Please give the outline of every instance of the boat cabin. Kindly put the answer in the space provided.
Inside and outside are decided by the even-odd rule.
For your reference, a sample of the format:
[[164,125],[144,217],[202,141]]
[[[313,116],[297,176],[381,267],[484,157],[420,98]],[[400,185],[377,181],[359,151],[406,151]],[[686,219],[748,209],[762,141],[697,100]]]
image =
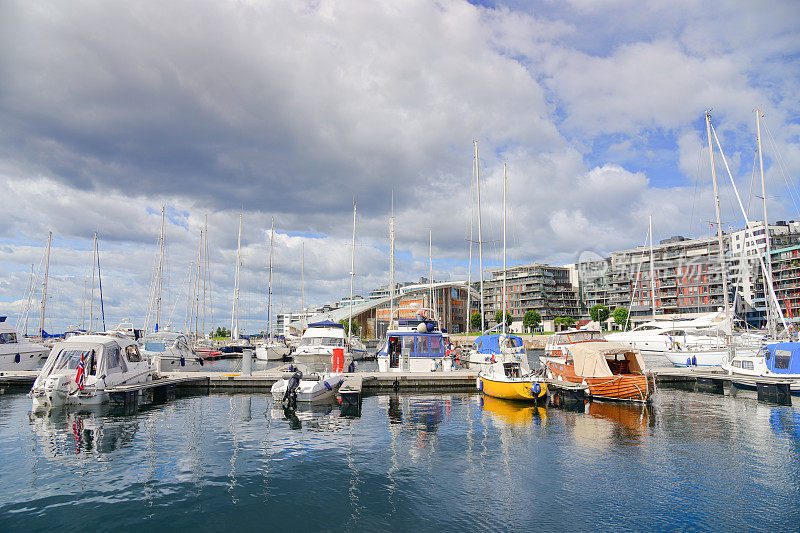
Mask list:
[[503,342],[502,349],[511,349],[517,352],[521,352],[524,350],[523,345],[523,341],[521,337],[514,335],[506,334],[504,340],[502,334],[490,334],[479,336],[474,342],[475,351],[480,354],[497,354],[501,353],[501,342]]
[[390,368],[399,368],[401,363],[401,359],[405,357],[414,358],[418,358],[422,357],[429,358],[433,357],[440,358],[444,356],[446,351],[446,347],[443,339],[441,333],[422,333],[402,332],[399,331],[390,333],[385,349],[380,355],[388,355]]
[[124,374],[129,371],[129,366],[133,363],[140,363],[144,360],[136,343],[128,340],[109,336],[93,335],[87,335],[79,337],[73,337],[66,341],[58,343],[54,346],[36,381],[41,383],[50,375],[73,371],[77,370],[82,357],[87,377],[97,377],[97,379],[105,379],[116,374]]
[[763,349],[766,366],[769,371],[776,374],[791,374],[800,375],[800,343],[796,342],[788,342],[784,343],[770,344]]
[[604,341],[602,342],[587,342],[570,346],[565,355],[565,364],[573,366],[576,375],[584,377],[609,377],[614,375],[635,374],[640,374],[644,372],[645,367],[643,359],[639,351],[618,343]]

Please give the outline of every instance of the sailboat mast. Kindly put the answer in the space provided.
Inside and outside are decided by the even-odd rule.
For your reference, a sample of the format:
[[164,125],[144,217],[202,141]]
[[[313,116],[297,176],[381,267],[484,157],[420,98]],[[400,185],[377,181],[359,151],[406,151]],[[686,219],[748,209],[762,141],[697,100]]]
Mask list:
[[723,284],[723,295],[725,319],[730,321],[728,298],[727,275],[725,264],[723,236],[721,224],[720,207],[714,155],[711,132],[711,115],[707,111],[706,118],[707,132],[710,156],[711,169],[712,173],[713,189],[715,200],[715,210],[717,227],[718,247],[718,253],[721,271],[721,275]]
[[429,303],[431,308],[434,309],[434,314],[435,312],[433,298],[433,285],[432,262],[432,231],[429,227]]
[[350,282],[349,310],[348,325],[348,341],[352,335],[352,321],[353,299],[354,268],[355,242],[356,220],[357,205],[354,199],[353,225],[351,259]]
[[241,257],[241,246],[242,224],[243,215],[241,212],[240,214],[237,250],[234,286],[234,298],[231,323],[231,330],[232,340],[239,340],[238,323],[239,286]]
[[46,252],[45,271],[42,286],[42,292],[41,311],[39,329],[39,333],[42,338],[44,338],[44,327],[46,303],[47,284],[48,280],[49,271],[50,253],[52,236],[52,232],[48,231],[48,239]]
[[274,215],[271,220],[270,241],[269,267],[268,290],[268,302],[267,338],[270,339],[272,335],[271,310],[272,287],[273,265],[274,232]]
[[[762,195],[765,235],[766,247],[765,266],[767,275],[763,276],[765,287],[765,302],[769,301],[769,291],[767,284],[771,283],[772,277],[771,251],[770,235],[767,212],[767,202],[763,164],[763,158],[760,125],[760,119],[763,114],[760,109],[756,109],[757,139]],[[767,322],[768,330],[771,337],[775,339],[776,331],[776,326],[771,307],[768,303],[766,304]]]
[[649,217],[649,226],[650,248],[650,285],[651,301],[652,319],[655,320],[656,311],[655,288],[655,277],[653,243],[652,214]]
[[157,279],[155,301],[156,305],[155,328],[156,333],[159,329],[159,326],[161,322],[161,307],[162,299],[163,277],[163,269],[165,249],[165,227],[164,223],[165,219],[165,207],[162,205],[161,222],[159,244],[159,259],[157,273]]
[[507,220],[507,163],[504,163],[503,190],[503,265],[502,308],[501,312],[502,330],[504,336],[506,333],[506,317],[505,317],[507,301],[507,281],[506,270],[507,266],[506,259],[506,242]]
[[[472,258],[474,234],[474,218],[475,200],[474,189],[471,195],[470,227],[469,248],[469,261],[467,287],[467,296],[466,319],[465,330],[468,336],[470,332],[471,306],[472,269]],[[475,178],[477,160],[473,160],[473,178]]]
[[391,329],[391,323],[394,312],[395,280],[395,225],[393,205],[393,190],[392,193],[391,213],[390,224],[390,275],[389,280],[390,302],[390,312],[387,330]]
[[97,242],[97,232],[95,232],[93,242],[92,267],[92,278],[91,282],[90,303],[90,322],[88,330],[91,331],[94,326],[93,317],[94,305],[93,307],[94,292],[95,270],[96,264]]
[[484,306],[484,288],[483,277],[482,230],[481,204],[480,197],[480,171],[478,151],[478,145],[476,140],[473,140],[474,148],[476,171],[476,186],[478,206],[478,237],[480,281],[480,303],[481,317],[480,322],[482,335],[484,332],[485,309]]
[[306,314],[305,310],[304,287],[304,242],[301,242],[301,311],[302,315],[301,324],[304,328],[305,326]]
[[205,312],[206,302],[205,298],[207,289],[208,304],[210,321],[209,326],[213,329],[213,301],[212,284],[210,270],[209,248],[208,239],[208,234],[207,213],[204,218],[203,236],[204,256],[203,278],[204,288],[204,309],[203,313],[205,326]]

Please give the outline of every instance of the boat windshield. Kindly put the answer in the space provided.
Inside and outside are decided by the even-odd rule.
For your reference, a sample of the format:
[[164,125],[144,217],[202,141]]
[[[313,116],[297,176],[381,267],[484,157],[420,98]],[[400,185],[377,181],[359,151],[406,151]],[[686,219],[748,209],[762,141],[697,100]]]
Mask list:
[[87,374],[94,375],[96,371],[96,363],[94,359],[94,350],[88,349],[62,349],[55,358],[48,360],[42,372],[43,376],[49,376],[53,371],[70,370],[77,370],[82,355],[84,361],[84,365]]
[[567,335],[570,343],[573,343],[589,341],[600,341],[604,340],[602,335],[600,332],[592,331],[581,331],[579,332],[571,333]]
[[17,338],[16,333],[11,332],[13,333],[0,333],[0,344],[6,344],[15,343],[17,342]]
[[324,337],[303,337],[300,342],[300,346],[313,346],[336,347],[344,347],[344,339],[340,338]]
[[145,342],[145,350],[151,352],[157,352],[161,353],[166,351],[166,346],[165,342]]

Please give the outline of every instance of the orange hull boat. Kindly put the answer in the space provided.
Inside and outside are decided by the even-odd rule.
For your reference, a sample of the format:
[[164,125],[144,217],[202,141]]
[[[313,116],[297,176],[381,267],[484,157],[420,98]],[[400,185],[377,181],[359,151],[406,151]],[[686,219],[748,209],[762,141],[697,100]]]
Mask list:
[[618,400],[648,402],[653,392],[653,386],[648,381],[646,374],[615,374],[611,376],[595,377],[585,377],[577,375],[573,365],[565,362],[549,362],[548,365],[553,375],[562,380],[575,383],[585,383],[589,388],[590,394],[594,397]]

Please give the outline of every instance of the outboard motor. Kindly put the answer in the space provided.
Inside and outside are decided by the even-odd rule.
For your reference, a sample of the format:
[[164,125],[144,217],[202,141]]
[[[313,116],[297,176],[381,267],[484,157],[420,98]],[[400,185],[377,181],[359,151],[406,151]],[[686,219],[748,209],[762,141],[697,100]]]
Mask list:
[[297,390],[299,387],[300,379],[301,381],[303,374],[301,370],[297,370],[288,380],[286,389],[282,400],[282,404],[285,405],[295,404],[297,396]]

